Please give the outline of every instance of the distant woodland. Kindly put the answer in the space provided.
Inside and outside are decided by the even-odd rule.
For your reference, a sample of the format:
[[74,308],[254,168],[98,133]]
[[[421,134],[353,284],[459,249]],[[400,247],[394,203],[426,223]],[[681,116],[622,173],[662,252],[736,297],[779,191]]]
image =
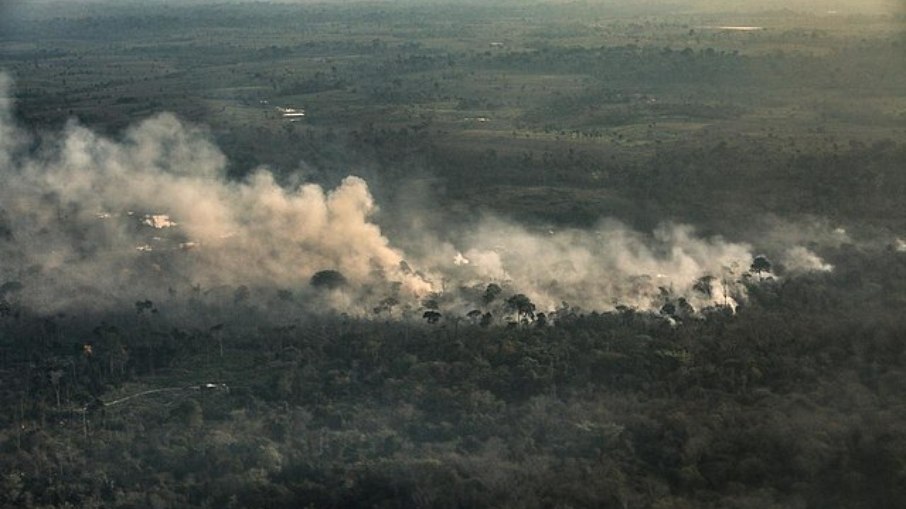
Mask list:
[[[684,290],[646,282],[660,296],[656,306],[641,309],[626,296],[598,309],[577,301],[544,306],[523,287],[489,279],[464,285],[444,278],[441,290],[406,300],[397,281],[355,294],[357,314],[324,304],[351,284],[352,275],[325,269],[295,286],[231,285],[174,287],[99,307],[88,284],[81,305],[47,312],[23,297],[44,267],[0,259],[0,507],[45,508],[333,507],[894,508],[906,506],[906,258],[906,30],[906,11],[893,7],[860,12],[846,2],[733,13],[715,2],[682,2],[671,7],[611,2],[451,2],[15,3],[0,10],[0,68],[12,81],[12,120],[31,135],[20,158],[38,158],[59,148],[54,134],[80,125],[113,140],[146,118],[165,111],[198,128],[225,156],[228,180],[244,183],[262,166],[284,187],[313,183],[332,190],[350,173],[366,179],[378,206],[373,218],[390,240],[415,225],[439,239],[474,230],[487,217],[503,218],[542,238],[615,220],[643,233],[665,223],[692,224],[702,235],[751,245],[753,259]],[[0,201],[0,253],[12,252],[21,236],[10,204]],[[818,270],[797,272],[779,256],[793,245],[806,247]],[[738,302],[711,293],[731,284]],[[89,234],[72,241],[90,253]],[[0,167],[4,180],[18,176]]]

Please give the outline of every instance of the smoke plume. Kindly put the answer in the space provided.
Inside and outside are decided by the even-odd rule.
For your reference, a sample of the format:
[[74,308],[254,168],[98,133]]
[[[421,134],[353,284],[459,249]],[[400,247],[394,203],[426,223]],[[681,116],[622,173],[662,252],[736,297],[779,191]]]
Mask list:
[[[225,177],[226,159],[204,130],[163,113],[137,123],[117,139],[103,137],[72,121],[60,132],[36,144],[13,122],[10,80],[0,74],[0,240],[0,283],[15,282],[16,296],[23,304],[45,313],[89,306],[98,309],[129,305],[136,299],[165,299],[203,289],[250,287],[294,291],[307,306],[370,314],[377,302],[417,309],[424,298],[446,299],[452,307],[473,308],[475,292],[494,282],[511,293],[524,293],[541,309],[555,309],[565,301],[588,309],[607,310],[619,305],[658,310],[668,301],[682,298],[697,310],[710,305],[731,305],[746,295],[740,280],[753,258],[748,244],[698,237],[689,226],[666,225],[645,236],[614,221],[603,221],[596,229],[535,232],[499,219],[483,219],[475,229],[449,238],[426,232],[412,232],[406,237],[424,239],[413,259],[392,244],[372,219],[376,206],[365,181],[351,175],[330,191],[311,184],[285,189],[262,167],[240,182]],[[830,270],[817,256],[801,248],[790,251],[788,265],[803,270]],[[315,288],[309,284],[314,273],[336,270],[344,279],[343,287]]]
[[[681,225],[663,225],[651,235],[643,235],[613,220],[605,221],[592,230],[567,230],[538,233],[498,220],[485,220],[475,231],[462,238],[462,252],[448,244],[443,255],[448,264],[436,263],[436,271],[446,270],[449,280],[473,282],[495,281],[529,296],[540,309],[554,309],[564,302],[587,309],[608,310],[620,305],[642,309],[659,309],[669,300],[681,297],[698,309],[715,304],[731,303],[745,292],[737,282],[752,260],[751,247],[745,244],[727,242],[720,238],[704,239],[696,236],[692,227]],[[714,279],[701,282],[706,286],[696,290],[695,285],[709,276]]]

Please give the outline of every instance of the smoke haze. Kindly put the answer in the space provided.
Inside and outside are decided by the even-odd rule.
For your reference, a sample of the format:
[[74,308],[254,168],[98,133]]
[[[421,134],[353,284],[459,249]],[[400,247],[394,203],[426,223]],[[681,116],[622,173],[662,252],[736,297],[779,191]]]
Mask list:
[[[503,220],[488,217],[470,231],[448,238],[436,232],[407,231],[406,244],[419,243],[412,259],[390,241],[371,218],[377,207],[364,180],[350,175],[335,190],[309,184],[290,189],[279,186],[268,171],[260,167],[240,182],[225,178],[226,159],[204,130],[165,113],[143,120],[126,131],[119,140],[107,139],[74,122],[41,142],[39,151],[29,150],[28,136],[13,122],[10,80],[0,75],[0,173],[4,183],[0,193],[0,283],[14,281],[23,285],[16,297],[29,307],[46,312],[91,307],[98,309],[130,305],[136,299],[162,299],[200,289],[248,287],[292,290],[309,306],[365,314],[387,295],[415,309],[425,297],[442,298],[465,311],[475,306],[474,295],[492,281],[510,293],[525,293],[542,311],[556,308],[565,301],[585,309],[606,310],[622,305],[655,310],[680,296],[697,309],[713,305],[733,305],[746,296],[740,280],[754,258],[751,245],[697,236],[691,226],[665,224],[648,236],[612,220],[602,221],[595,229],[535,232]],[[831,268],[805,247],[793,246],[787,253],[789,271],[825,271]],[[341,289],[311,289],[310,277],[322,270],[339,270],[350,284]]]

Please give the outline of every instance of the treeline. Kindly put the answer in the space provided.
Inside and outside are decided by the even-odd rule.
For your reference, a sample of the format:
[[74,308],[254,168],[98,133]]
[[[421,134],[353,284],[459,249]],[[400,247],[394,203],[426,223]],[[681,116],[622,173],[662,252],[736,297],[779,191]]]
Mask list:
[[217,309],[202,312],[200,322],[174,320],[150,301],[140,301],[123,313],[75,317],[38,317],[9,307],[2,318],[4,412],[0,440],[4,505],[20,507],[454,507],[545,506],[652,507],[900,507],[906,500],[902,459],[906,454],[906,348],[902,313],[906,253],[849,246],[827,254],[839,269],[832,273],[752,284],[749,301],[734,314],[724,311],[676,321],[626,308],[604,314],[565,307],[554,319],[488,327],[433,305],[443,317],[413,321],[316,315],[276,323],[241,299],[218,312],[232,318],[216,324]]

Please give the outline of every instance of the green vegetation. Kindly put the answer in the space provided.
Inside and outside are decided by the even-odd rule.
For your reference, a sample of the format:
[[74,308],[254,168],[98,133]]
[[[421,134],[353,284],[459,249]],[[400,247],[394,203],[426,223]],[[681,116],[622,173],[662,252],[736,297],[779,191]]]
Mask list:
[[11,507],[544,507],[899,507],[906,498],[903,459],[906,455],[906,349],[901,309],[906,298],[906,253],[842,249],[831,255],[838,272],[780,282],[749,282],[752,300],[735,315],[716,310],[699,318],[684,316],[680,305],[669,310],[680,324],[628,309],[601,314],[565,307],[547,317],[533,315],[526,298],[489,288],[490,300],[521,307],[527,319],[510,327],[487,326],[473,313],[459,318],[436,301],[423,306],[443,317],[436,320],[367,321],[338,316],[290,315],[281,323],[248,298],[225,305],[201,296],[192,319],[170,317],[166,303],[137,302],[135,313],[41,317],[9,305],[0,321],[4,402],[9,411],[2,415],[2,503]]
[[[446,207],[479,207],[526,219],[583,224],[611,214],[641,225],[665,219],[695,222],[729,233],[750,217],[769,211],[786,216],[816,214],[844,223],[863,221],[902,230],[902,217],[890,214],[904,189],[902,140],[906,121],[903,15],[797,14],[791,11],[750,12],[736,15],[691,12],[585,4],[354,4],[230,4],[158,7],[91,5],[26,10],[22,20],[7,27],[0,42],[0,65],[17,79],[20,114],[29,125],[61,124],[71,117],[111,133],[150,113],[166,110],[209,126],[240,174],[261,163],[287,174],[303,168],[309,179],[330,182],[353,171],[371,180],[440,179],[438,198]],[[304,122],[287,123],[275,106],[305,108]],[[753,25],[764,30],[740,31],[718,27]]]
[[[188,311],[167,302],[123,302],[119,312],[42,315],[18,304],[16,281],[0,281],[0,458],[0,507],[417,507],[890,508],[906,506],[906,255],[890,241],[906,233],[901,197],[906,196],[906,20],[902,9],[859,13],[752,9],[736,15],[697,1],[670,11],[645,2],[451,2],[141,4],[22,2],[0,10],[0,67],[15,79],[18,121],[36,132],[33,152],[41,153],[40,133],[73,119],[115,137],[134,121],[164,110],[207,127],[231,162],[231,177],[242,178],[257,165],[268,165],[280,179],[332,184],[352,172],[370,180],[389,230],[405,227],[406,203],[431,204],[423,220],[438,229],[465,227],[484,211],[543,226],[586,226],[608,216],[647,229],[663,221],[688,222],[729,239],[753,242],[775,222],[819,221],[851,232],[848,241],[812,246],[835,270],[774,280],[768,258],[756,257],[744,282],[750,299],[734,314],[719,306],[697,316],[682,298],[653,314],[624,307],[606,313],[583,311],[582,302],[542,311],[515,287],[471,288],[480,307],[465,313],[442,299],[427,298],[416,310],[382,294],[371,319],[310,313],[286,288],[259,302],[262,289],[221,288],[219,299],[195,289]],[[311,278],[312,293],[328,294],[348,284],[343,274],[327,267]],[[491,304],[516,316],[508,325],[491,313]],[[277,107],[305,110],[290,122]],[[8,238],[0,203],[0,243]]]

